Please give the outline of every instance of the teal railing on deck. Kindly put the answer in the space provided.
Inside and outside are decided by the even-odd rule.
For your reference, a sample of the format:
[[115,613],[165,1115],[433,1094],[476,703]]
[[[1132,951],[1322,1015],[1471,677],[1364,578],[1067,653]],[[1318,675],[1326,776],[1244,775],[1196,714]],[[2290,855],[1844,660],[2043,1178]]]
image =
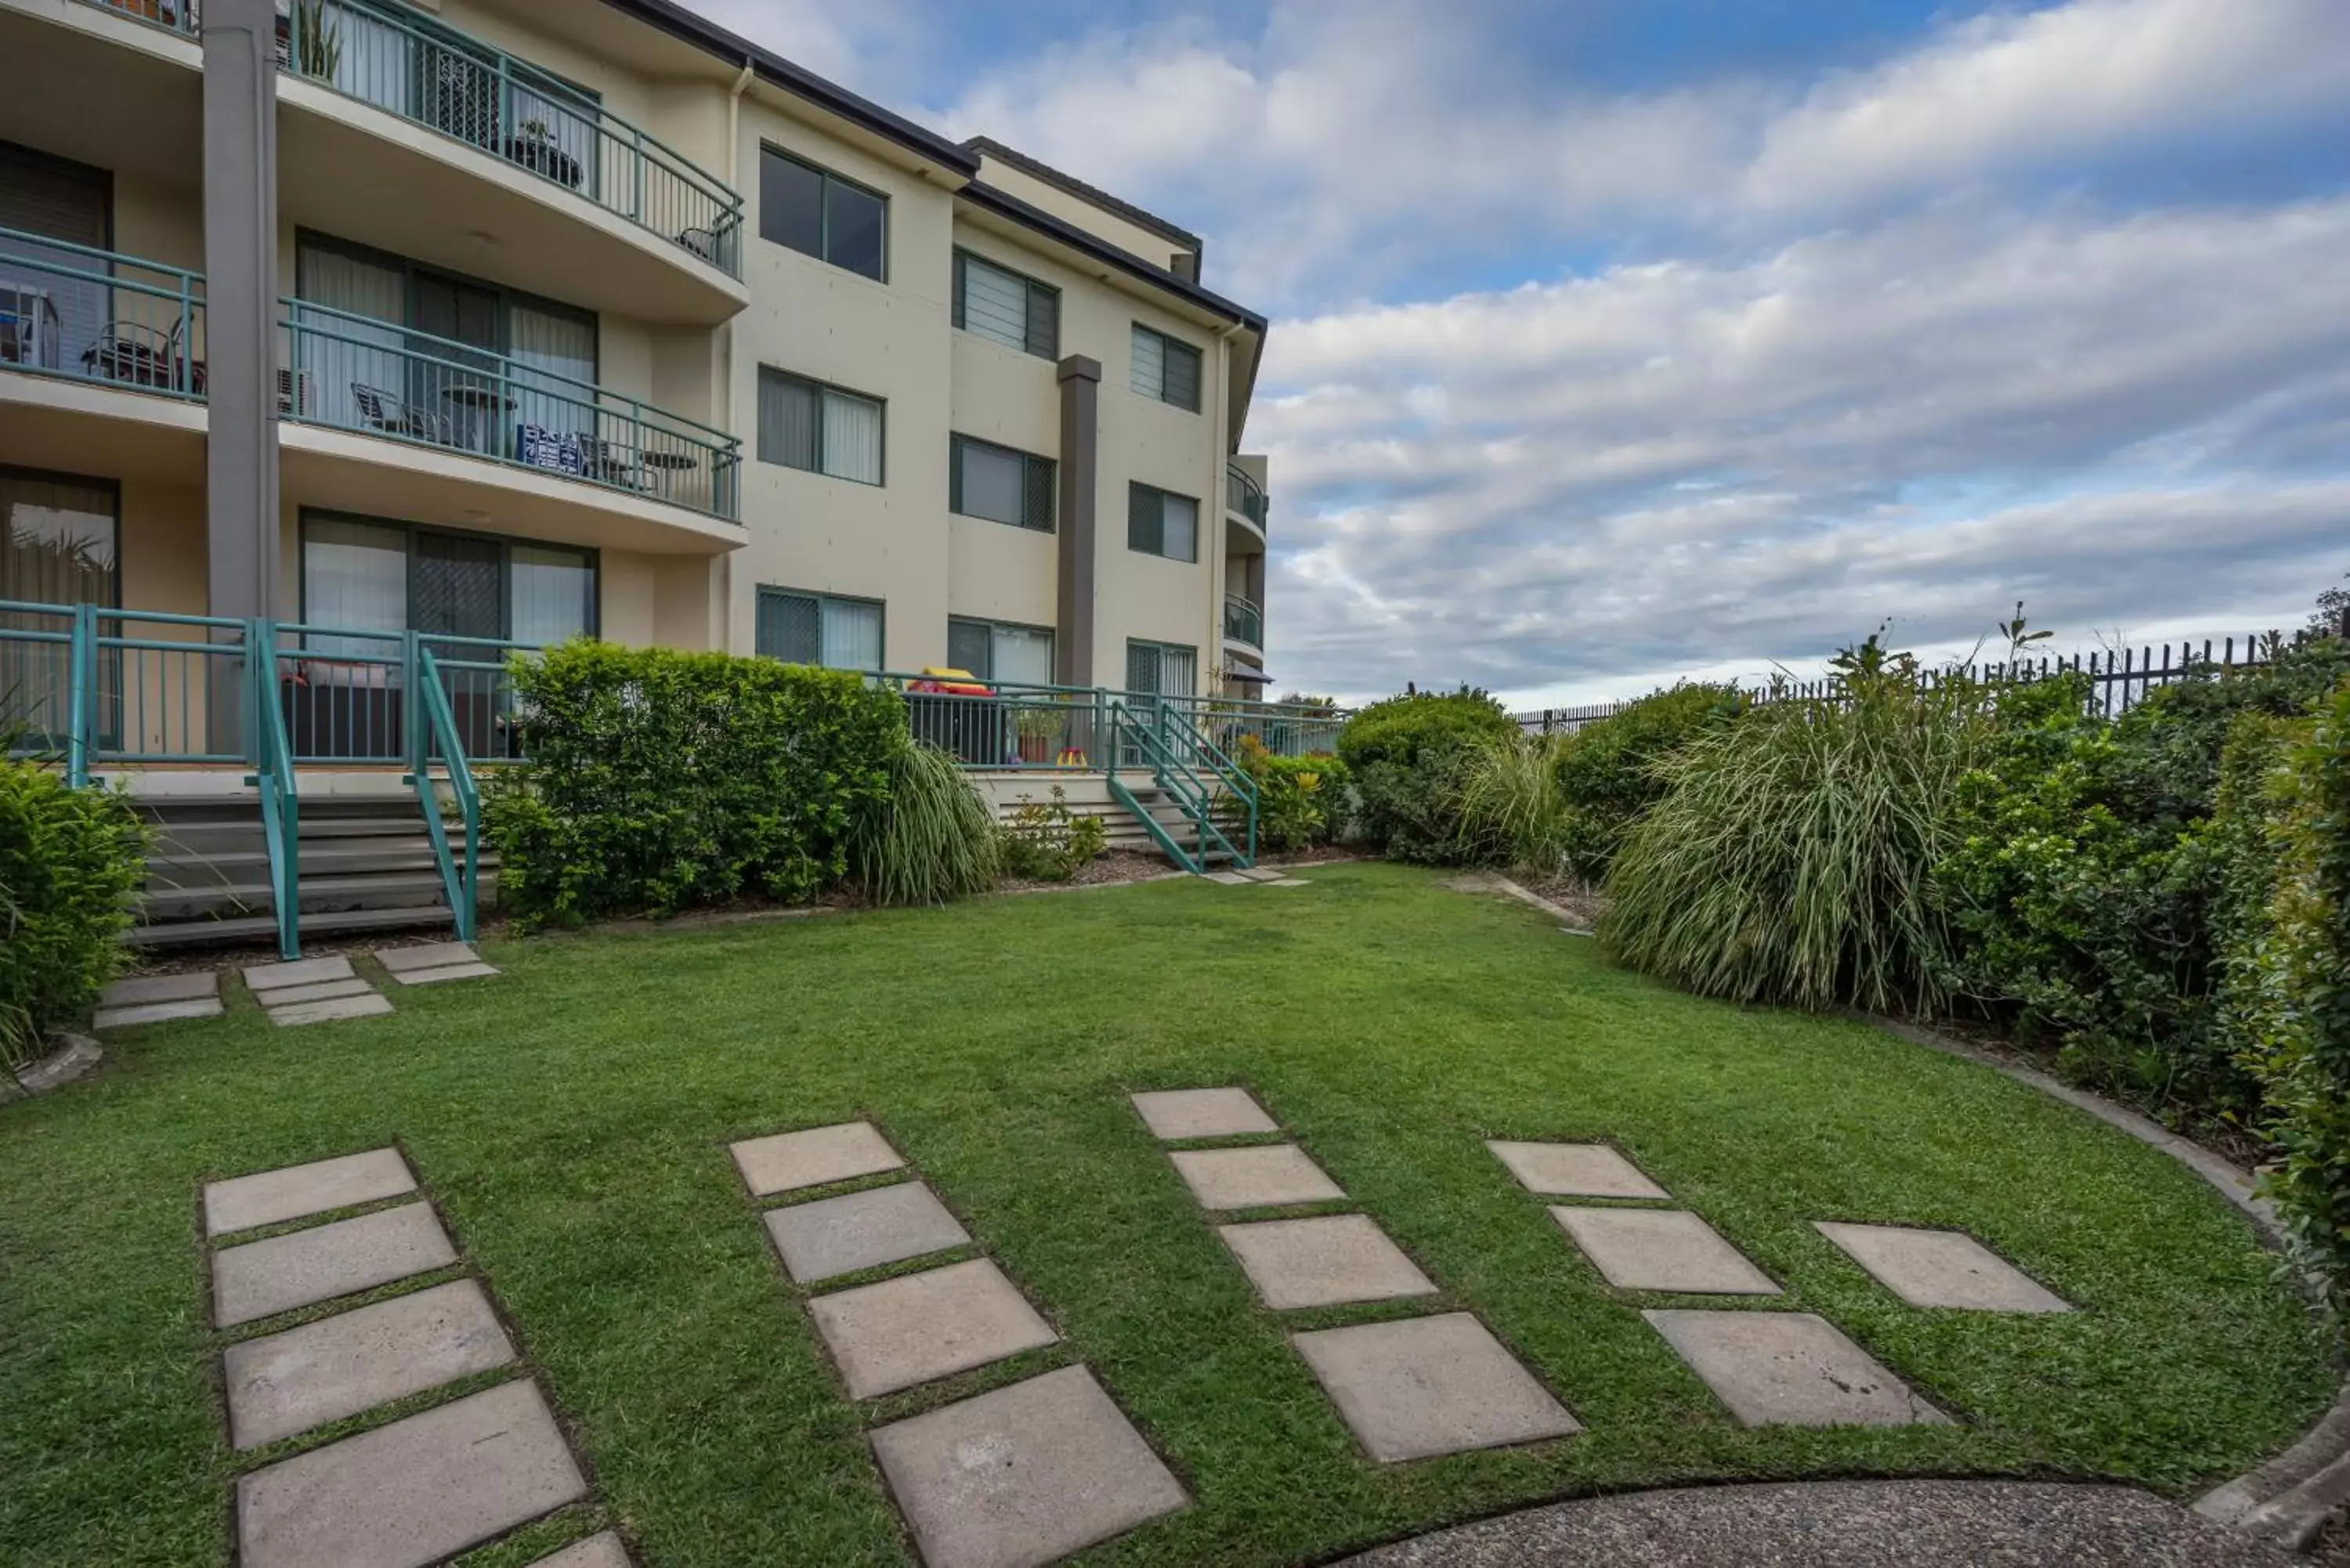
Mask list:
[[[268,686],[274,659],[248,659],[248,727],[254,738],[256,771],[251,778],[258,792],[270,872],[273,907],[281,957],[288,961],[299,957],[299,824],[296,774],[283,713]],[[265,620],[254,622],[247,645],[257,650],[276,648],[276,628]]]
[[1207,870],[1213,849],[1220,849],[1239,867],[1253,865],[1254,790],[1249,789],[1246,796],[1250,849],[1244,852],[1232,841],[1216,820],[1220,797],[1180,750],[1188,742],[1169,730],[1164,710],[1150,711],[1148,718],[1123,701],[1112,702],[1108,710],[1113,736],[1125,760],[1149,769],[1159,790],[1175,803],[1190,828],[1191,845],[1177,840],[1111,769],[1106,776],[1111,795],[1140,821],[1149,834],[1176,862],[1195,872]]
[[1202,772],[1223,791],[1222,801],[1213,800],[1213,790],[1201,782],[1211,812],[1218,807],[1228,810],[1244,836],[1245,852],[1226,839],[1226,847],[1235,853],[1243,866],[1253,865],[1257,851],[1259,794],[1253,781],[1222,748],[1201,732],[1182,709],[1160,703],[1155,711],[1163,751],[1171,758],[1181,760],[1196,774]]
[[595,94],[394,0],[292,0],[280,19],[279,67],[515,165],[631,223],[734,278],[742,275],[743,202],[739,193],[651,134],[604,109]]
[[[407,780],[416,788],[459,941],[473,940],[477,913],[479,797],[443,681],[432,649],[420,646],[416,651],[424,720],[417,728],[418,751]],[[462,870],[450,845],[430,766],[436,752],[442,758],[460,815],[463,831]]]
[[191,400],[206,397],[205,308],[202,274],[13,228],[0,227],[0,369],[89,381]]
[[131,17],[191,38],[199,36],[201,23],[199,0],[84,0],[96,8]]

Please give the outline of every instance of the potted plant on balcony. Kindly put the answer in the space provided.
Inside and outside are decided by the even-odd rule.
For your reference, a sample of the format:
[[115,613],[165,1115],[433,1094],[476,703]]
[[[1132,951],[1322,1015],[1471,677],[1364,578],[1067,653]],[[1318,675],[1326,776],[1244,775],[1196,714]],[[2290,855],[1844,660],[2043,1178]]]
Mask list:
[[327,0],[295,0],[291,14],[277,16],[278,53],[281,65],[290,62],[300,76],[331,81],[338,68],[342,53],[338,22],[328,18]]
[[515,161],[539,174],[576,190],[579,183],[582,171],[577,160],[555,142],[553,129],[542,120],[535,118],[522,121],[508,144],[509,156]]
[[1067,716],[1050,708],[1023,707],[1014,716],[1018,757],[1024,763],[1044,763],[1053,760],[1055,741],[1066,732]]

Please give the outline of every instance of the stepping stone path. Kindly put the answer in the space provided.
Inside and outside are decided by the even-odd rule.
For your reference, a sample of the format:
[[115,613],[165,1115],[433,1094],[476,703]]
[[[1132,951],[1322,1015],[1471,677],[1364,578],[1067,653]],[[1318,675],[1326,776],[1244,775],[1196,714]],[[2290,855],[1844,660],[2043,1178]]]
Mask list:
[[[1566,1436],[1582,1429],[1573,1417],[1473,1314],[1453,1312],[1298,1333],[1291,1340],[1369,1457],[1385,1464]],[[1439,1288],[1367,1214],[1344,1213],[1246,1220],[1216,1228],[1266,1307],[1285,1312],[1438,1295]],[[1172,1149],[1168,1157],[1203,1209],[1217,1213],[1346,1199],[1345,1191],[1294,1144]],[[1147,1127],[1161,1141],[1263,1136],[1282,1129],[1244,1088],[1219,1087],[1138,1093],[1129,1096]]]
[[1201,874],[1204,879],[1225,886],[1243,886],[1254,885],[1293,887],[1308,885],[1307,879],[1295,877],[1278,868],[1253,867],[1245,869],[1225,869]]
[[224,1010],[215,972],[205,971],[139,977],[112,981],[102,990],[92,1026],[100,1031],[164,1022],[220,1016]]
[[373,956],[399,983],[408,987],[451,981],[497,975],[500,971],[482,961],[470,944],[460,941],[439,942],[375,950]]
[[[869,1436],[875,1454],[927,1568],[1034,1568],[1122,1533],[1189,1503],[1181,1486],[1084,1366],[1053,1370],[877,1428]],[[922,1180],[912,1178],[824,1197],[808,1193],[842,1182],[906,1171],[907,1162],[871,1123],[858,1121],[743,1140],[730,1147],[738,1170],[754,1198],[786,1197],[762,1215],[789,1279],[807,1286],[969,1246],[973,1238]],[[807,1310],[853,1400],[880,1398],[1060,1343],[1056,1333],[990,1258],[950,1262],[812,1296]]]
[[[424,1568],[590,1496],[588,1485],[536,1379],[523,1376],[267,1463],[239,1477],[234,1508],[240,1568]],[[228,1330],[461,1263],[460,1255],[400,1152],[384,1148],[207,1184],[202,1197],[218,1325]],[[241,1453],[286,1443],[384,1406],[515,1366],[520,1357],[480,1281],[468,1275],[234,1341],[222,1355],[233,1449]],[[625,1546],[608,1531],[542,1559],[542,1568],[629,1568]],[[299,1227],[241,1242],[243,1232],[291,1223]],[[328,1218],[362,1204],[386,1204],[348,1218]],[[298,977],[280,991],[328,982]]]
[[[1813,1426],[1939,1424],[1950,1420],[1827,1321],[1807,1313],[1659,1309],[1642,1314],[1742,1423]],[[1561,1206],[1548,1211],[1612,1287],[1671,1294],[1780,1295],[1781,1288],[1694,1212],[1663,1208]],[[1909,1305],[2022,1313],[2067,1312],[2069,1305],[1972,1239],[1956,1231],[1821,1221],[1814,1228]],[[1486,1145],[1528,1190],[1541,1195],[1670,1201],[1668,1192],[1607,1145],[1492,1141]]]
[[246,967],[242,972],[245,982],[274,1023],[286,1026],[391,1013],[391,1003],[355,973],[347,957],[330,956]]

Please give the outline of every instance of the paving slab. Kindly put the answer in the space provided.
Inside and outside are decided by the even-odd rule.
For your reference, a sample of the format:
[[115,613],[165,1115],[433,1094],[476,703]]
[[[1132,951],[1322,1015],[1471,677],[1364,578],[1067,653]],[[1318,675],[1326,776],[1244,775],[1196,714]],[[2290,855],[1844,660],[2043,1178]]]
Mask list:
[[1351,1213],[1222,1226],[1218,1230],[1268,1308],[1289,1310],[1436,1293],[1437,1287],[1369,1217]]
[[224,1377],[234,1447],[246,1450],[513,1361],[516,1353],[476,1281],[461,1280],[316,1321],[282,1333],[233,1345],[224,1352]]
[[1243,873],[1226,869],[1204,874],[1205,879],[1225,886],[1249,886],[1254,879]]
[[1834,1326],[1812,1314],[1652,1309],[1642,1314],[1742,1424],[1808,1426],[1941,1424],[1949,1420]]
[[624,1545],[617,1532],[608,1531],[571,1545],[536,1562],[531,1568],[633,1568]]
[[1280,878],[1286,874],[1279,869],[1263,867],[1251,867],[1237,871],[1237,875],[1244,879],[1254,882],[1270,882]]
[[99,992],[99,1007],[114,1008],[218,998],[220,979],[216,971],[203,971],[125,978],[109,982]]
[[1263,881],[1261,886],[1292,888],[1310,885],[1308,879],[1284,877],[1281,877]]
[[928,1187],[918,1181],[895,1184],[768,1210],[764,1217],[791,1279],[806,1283],[905,1260],[970,1242],[971,1235]]
[[1610,1284],[1625,1289],[1686,1293],[1762,1295],[1781,1293],[1780,1287],[1696,1214],[1681,1210],[1553,1206],[1549,1211]]
[[1820,1221],[1814,1227],[1903,1301],[1914,1306],[2028,1314],[2064,1313],[2071,1305],[1965,1233],[1944,1230]]
[[387,1147],[211,1182],[203,1189],[207,1233],[213,1237],[415,1191],[416,1181],[398,1149]]
[[419,1201],[215,1251],[213,1262],[215,1321],[226,1328],[453,1264],[457,1252],[429,1206]]
[[869,1398],[982,1366],[1057,1341],[1058,1337],[991,1260],[977,1259],[816,1298],[809,1305],[817,1328],[837,1361],[852,1397]]
[[394,971],[392,978],[403,985],[411,986],[432,984],[450,981],[494,976],[502,972],[494,966],[476,961],[440,967]]
[[1169,1157],[1202,1207],[1213,1210],[1283,1206],[1343,1199],[1346,1193],[1301,1150],[1292,1144],[1227,1148],[1172,1151]]
[[410,971],[446,967],[478,962],[478,955],[469,943],[454,940],[387,948],[374,950],[373,956],[388,971],[396,974]]
[[893,1496],[903,1510],[926,1568],[1030,1568],[1055,1561],[1188,1504],[1180,1485],[1086,1368],[1073,1366],[878,1428],[870,1439]]
[[1487,1140],[1486,1147],[1529,1191],[1544,1195],[1649,1199],[1666,1199],[1669,1195],[1617,1150],[1608,1145]]
[[257,994],[284,988],[354,978],[354,972],[348,959],[339,955],[250,966],[241,971],[247,986]]
[[366,980],[355,977],[277,988],[257,994],[265,1009],[272,1012],[286,1007],[347,997],[374,994],[374,988]]
[[588,1489],[535,1383],[521,1379],[302,1454],[240,1478],[236,1501],[240,1568],[422,1568],[586,1496]]
[[740,1171],[754,1196],[764,1196],[900,1168],[907,1163],[870,1123],[862,1121],[806,1129],[736,1142],[730,1147]]
[[1243,1087],[1211,1087],[1203,1088],[1139,1092],[1129,1097],[1152,1136],[1163,1140],[1277,1132],[1277,1125]]
[[92,1028],[101,1031],[182,1020],[219,1017],[223,1015],[224,1006],[217,997],[194,1000],[145,1003],[114,1007],[101,1007],[95,1013]]
[[1369,1456],[1380,1462],[1395,1462],[1570,1435],[1581,1427],[1471,1314],[1454,1313],[1295,1334],[1293,1341]]
[[295,1026],[389,1014],[395,1011],[389,999],[370,991],[367,993],[266,1009],[266,1014],[278,1026]]

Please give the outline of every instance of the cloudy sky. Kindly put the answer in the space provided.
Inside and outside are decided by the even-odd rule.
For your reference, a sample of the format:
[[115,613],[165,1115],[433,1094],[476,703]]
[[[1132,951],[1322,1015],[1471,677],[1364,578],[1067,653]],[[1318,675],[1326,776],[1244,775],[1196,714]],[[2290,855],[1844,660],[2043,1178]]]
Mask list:
[[1675,675],[1803,670],[1890,618],[1902,646],[1965,649],[2019,599],[2069,648],[2298,623],[2320,589],[2350,570],[2350,0],[2079,0],[1986,6],[1970,0],[697,0],[712,16],[947,132],[992,135],[1202,233],[1210,283],[1274,322],[1246,443],[1274,462],[1269,659],[1280,685],[1359,695],[1469,680],[1523,708],[1638,692]]

